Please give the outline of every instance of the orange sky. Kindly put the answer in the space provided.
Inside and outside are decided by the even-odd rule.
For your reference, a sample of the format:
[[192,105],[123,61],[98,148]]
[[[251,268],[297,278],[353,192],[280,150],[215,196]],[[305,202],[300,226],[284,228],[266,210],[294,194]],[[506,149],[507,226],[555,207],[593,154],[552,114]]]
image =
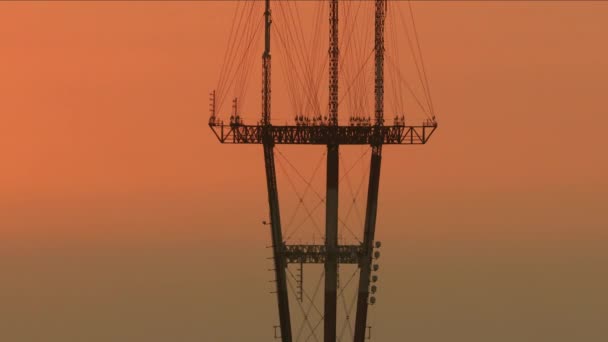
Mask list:
[[[0,2],[0,241],[0,341],[213,341],[264,340],[271,335],[275,308],[266,286],[267,228],[259,223],[268,216],[261,146],[221,146],[208,128],[208,92],[216,86],[235,3],[227,2],[46,2]],[[443,341],[458,335],[469,341],[606,341],[606,265],[608,172],[606,91],[608,76],[608,2],[495,2],[417,1],[413,3],[439,127],[428,146],[388,146],[384,151],[377,237],[384,242],[380,304],[372,321],[379,341],[396,341],[405,335],[416,341]],[[319,154],[281,146],[280,150],[308,175]],[[249,104],[259,109],[257,83],[252,84]],[[275,95],[274,108],[288,108],[287,100]],[[284,196],[284,215],[295,201]],[[289,191],[283,175],[279,175],[282,194]],[[244,329],[233,329],[230,322],[238,322]],[[252,73],[259,76],[259,61]]]
[[[2,50],[0,102],[3,114],[0,147],[4,162],[0,177],[2,203],[27,208],[28,202],[56,203],[86,198],[130,200],[162,196],[191,198],[209,210],[198,215],[213,216],[214,208],[228,206],[225,193],[241,193],[239,203],[256,207],[245,211],[251,220],[265,215],[263,169],[260,148],[218,145],[207,127],[207,93],[216,86],[234,5],[226,2],[162,3],[16,3],[2,3]],[[608,49],[600,43],[608,32],[605,22],[608,6],[602,3],[557,3],[502,4],[421,2],[414,5],[440,128],[429,145],[422,147],[387,147],[383,175],[382,202],[394,206],[404,191],[423,194],[435,211],[444,209],[441,197],[457,196],[464,200],[480,193],[503,194],[507,191],[522,194],[561,192],[564,200],[579,192],[593,207],[596,197],[606,193],[607,146],[603,128],[608,122],[604,104],[605,81],[608,77]],[[287,100],[274,96],[275,109]],[[250,94],[252,106],[258,108],[257,98]],[[281,80],[277,70],[275,84]]]

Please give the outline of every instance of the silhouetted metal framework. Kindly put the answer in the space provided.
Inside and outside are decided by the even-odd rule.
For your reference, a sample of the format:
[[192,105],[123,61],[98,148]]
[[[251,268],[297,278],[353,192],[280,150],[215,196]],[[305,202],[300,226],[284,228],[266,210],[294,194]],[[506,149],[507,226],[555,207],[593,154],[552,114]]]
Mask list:
[[[287,263],[325,263],[327,254],[327,249],[325,245],[284,245],[282,255],[285,259]],[[338,263],[343,264],[358,264],[363,256],[364,250],[361,245],[337,245],[336,258]]]
[[[370,296],[370,287],[382,152],[382,146],[389,144],[411,145],[427,143],[438,126],[434,120],[427,120],[418,125],[406,125],[403,120],[397,120],[391,125],[384,125],[384,26],[388,0],[375,0],[375,88],[375,103],[374,122],[364,121],[351,121],[351,125],[339,126],[338,121],[339,58],[338,41],[338,0],[330,0],[329,65],[329,119],[313,125],[309,124],[278,126],[271,124],[271,69],[270,36],[271,19],[270,0],[265,1],[265,47],[263,55],[262,118],[257,124],[247,125],[239,118],[235,103],[235,116],[228,125],[218,119],[215,112],[215,93],[211,98],[211,115],[209,125],[221,143],[232,144],[263,144],[268,195],[272,244],[280,325],[280,337],[283,342],[292,342],[292,333],[286,275],[286,268],[289,263],[303,264],[308,263],[325,264],[324,342],[336,342],[337,264],[357,264],[360,270],[354,338],[354,342],[364,342],[367,326],[367,315]],[[275,144],[294,144],[327,145],[326,233],[324,245],[287,245],[282,236],[274,154]],[[339,145],[370,145],[372,149],[363,239],[361,245],[338,245],[338,195]]]
[[300,144],[323,145],[331,144],[348,145],[376,145],[399,144],[404,145],[425,144],[429,139],[437,127],[436,122],[428,121],[419,125],[367,126],[272,126],[239,124],[227,125],[214,119],[209,124],[220,142],[228,144],[263,144],[265,137],[275,144]]

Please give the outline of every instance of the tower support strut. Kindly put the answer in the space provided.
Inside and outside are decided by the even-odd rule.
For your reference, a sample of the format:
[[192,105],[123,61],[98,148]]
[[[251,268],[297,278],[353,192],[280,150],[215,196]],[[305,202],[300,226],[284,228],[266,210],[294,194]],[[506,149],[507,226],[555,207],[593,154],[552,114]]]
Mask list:
[[281,224],[274,154],[274,143],[271,131],[271,69],[270,36],[271,21],[270,0],[265,0],[265,49],[262,57],[263,61],[262,110],[262,138],[268,194],[271,234],[274,261],[276,288],[279,316],[281,336],[282,342],[292,342],[292,336],[288,294],[286,272],[287,263],[283,251],[284,247]]
[[[355,326],[354,342],[363,342],[365,339],[365,334],[367,327],[367,321],[369,294],[369,289],[371,272],[373,247],[377,214],[380,173],[382,154],[382,139],[379,137],[374,137],[371,144],[372,150],[366,212],[364,225],[363,254],[360,266],[360,275],[357,302],[357,308]],[[375,123],[376,127],[382,127],[384,122],[384,26],[386,11],[386,0],[376,0],[375,5]]]
[[337,304],[338,260],[338,202],[339,154],[338,145],[328,145],[327,156],[327,177],[326,200],[326,231],[325,246],[326,250],[325,269],[325,293],[324,316],[324,342],[336,342]]
[[330,136],[336,136],[338,121],[339,50],[338,19],[338,0],[330,0],[330,11],[329,24],[330,29],[329,40],[329,101],[328,105],[330,137],[327,147],[327,167],[326,172],[327,176],[326,199],[326,232],[325,243],[327,256],[325,262],[325,287],[324,310],[324,342],[335,342],[337,335],[337,299],[338,265],[337,259],[338,249],[338,224],[339,182],[339,144]]

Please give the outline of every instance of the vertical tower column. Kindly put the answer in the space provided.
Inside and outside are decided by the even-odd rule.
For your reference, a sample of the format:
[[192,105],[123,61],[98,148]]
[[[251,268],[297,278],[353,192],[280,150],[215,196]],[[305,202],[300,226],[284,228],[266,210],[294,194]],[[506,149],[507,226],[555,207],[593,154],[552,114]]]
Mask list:
[[361,342],[365,341],[365,334],[367,326],[369,291],[372,261],[372,255],[376,221],[382,152],[382,135],[380,131],[383,125],[384,105],[384,28],[387,0],[376,0],[375,7],[375,122],[374,133],[372,137],[372,153],[370,167],[370,176],[369,180],[363,244],[363,254],[360,264],[360,274],[356,316],[354,342]]
[[270,218],[271,234],[275,272],[276,290],[278,305],[281,336],[282,342],[292,342],[292,336],[288,294],[286,272],[287,263],[283,254],[284,245],[282,236],[277,183],[276,180],[276,173],[274,157],[273,145],[269,143],[264,145],[264,155],[266,171]]
[[271,69],[270,36],[271,20],[270,1],[266,0],[265,17],[265,49],[262,57],[263,63],[262,107],[263,139],[264,156],[267,182],[272,244],[275,270],[276,291],[278,304],[281,338],[282,342],[292,342],[292,336],[288,294],[286,272],[287,263],[283,254],[284,243],[283,243],[279,204],[274,155],[274,142],[272,137],[271,114]]
[[363,244],[363,255],[359,265],[360,269],[359,289],[358,292],[354,340],[356,342],[364,342],[367,325],[369,290],[372,263],[373,259],[372,255],[377,213],[377,205],[380,175],[382,146],[372,147],[372,153],[370,167],[370,178],[369,180]]
[[325,244],[326,248],[325,273],[324,331],[324,342],[335,342],[337,336],[336,332],[337,314],[337,289],[338,265],[337,261],[338,239],[338,224],[339,156],[339,147],[335,139],[338,122],[338,86],[339,82],[338,71],[339,56],[338,33],[338,0],[331,0],[329,24],[330,29],[329,48],[329,125],[333,127],[330,134],[334,137],[327,147],[327,177],[326,200],[326,233]]
[[337,278],[338,266],[337,261],[338,239],[338,204],[339,152],[338,145],[329,145],[327,153],[327,175],[326,210],[326,236],[325,241],[326,249],[325,272],[325,293],[324,316],[324,342],[336,342],[337,304]]

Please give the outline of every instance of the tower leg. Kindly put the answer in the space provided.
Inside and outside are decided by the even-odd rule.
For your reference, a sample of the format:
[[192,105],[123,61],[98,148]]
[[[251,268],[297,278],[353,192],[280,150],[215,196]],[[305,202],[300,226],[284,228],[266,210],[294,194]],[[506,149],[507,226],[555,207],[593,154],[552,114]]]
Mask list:
[[372,150],[366,212],[364,233],[363,250],[363,257],[360,263],[360,273],[355,329],[354,342],[363,342],[365,339],[365,335],[367,323],[369,288],[371,271],[373,246],[375,231],[380,174],[382,146],[373,146]]
[[382,151],[382,139],[379,133],[379,129],[383,126],[384,118],[384,30],[387,0],[375,0],[375,7],[375,119],[375,123],[376,135],[372,137],[372,150],[365,222],[363,246],[363,254],[360,264],[360,275],[355,326],[354,342],[363,342],[365,338],[365,332],[367,328],[367,320],[369,293],[369,289],[372,261],[372,257],[377,211],[380,174]]
[[324,342],[336,342],[337,302],[337,273],[338,267],[337,260],[338,238],[338,192],[339,170],[339,149],[338,145],[328,145],[327,162],[326,219],[326,236],[325,243],[326,247],[325,276],[325,293],[324,316]]
[[277,290],[277,295],[281,335],[282,342],[292,342],[292,336],[288,296],[286,272],[287,263],[282,251],[284,245],[282,236],[276,174],[273,145],[269,144],[264,144],[264,153],[269,205],[270,210],[271,232]]

